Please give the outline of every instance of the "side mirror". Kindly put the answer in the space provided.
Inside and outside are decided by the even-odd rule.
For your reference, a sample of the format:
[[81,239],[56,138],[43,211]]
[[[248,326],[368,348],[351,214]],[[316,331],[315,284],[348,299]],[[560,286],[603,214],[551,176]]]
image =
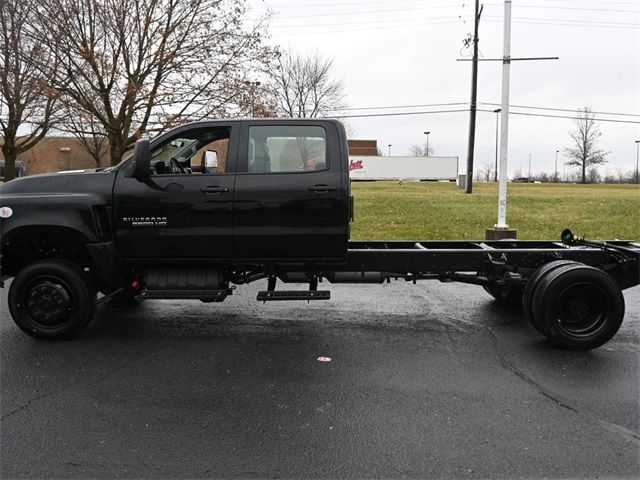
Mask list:
[[217,172],[218,166],[218,162],[217,151],[207,150],[204,153],[204,166],[207,172]]
[[134,167],[133,176],[140,180],[148,178],[150,175],[150,166],[151,156],[149,144],[150,143],[148,139],[140,139],[135,144],[133,159]]

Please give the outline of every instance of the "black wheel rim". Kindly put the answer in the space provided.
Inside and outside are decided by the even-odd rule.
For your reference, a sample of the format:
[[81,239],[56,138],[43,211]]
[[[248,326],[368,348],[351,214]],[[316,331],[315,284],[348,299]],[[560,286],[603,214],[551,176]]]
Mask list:
[[30,282],[26,290],[26,294],[24,303],[26,310],[34,323],[38,324],[41,328],[55,328],[64,324],[72,313],[74,305],[72,291],[66,282],[56,277],[39,277]]
[[576,337],[588,337],[599,331],[606,324],[607,308],[606,294],[598,286],[591,283],[579,283],[567,287],[557,296],[554,314],[555,321],[560,330],[568,335]]

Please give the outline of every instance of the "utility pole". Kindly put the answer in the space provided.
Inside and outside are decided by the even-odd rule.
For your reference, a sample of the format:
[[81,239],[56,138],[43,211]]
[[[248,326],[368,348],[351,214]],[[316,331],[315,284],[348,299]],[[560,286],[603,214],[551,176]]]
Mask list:
[[557,166],[558,156],[559,150],[556,150],[555,153],[555,160],[554,179],[554,183],[557,183],[558,181],[558,171]]
[[498,124],[499,118],[498,114],[502,111],[498,108],[493,111],[496,115],[495,144],[495,160],[494,181],[497,182],[498,180],[498,138],[499,140],[498,133]]
[[479,0],[475,0],[474,23],[473,49],[472,68],[472,84],[471,91],[470,114],[467,166],[466,186],[465,193],[472,193],[472,183],[474,158],[475,138],[476,116],[477,94],[478,60],[478,33],[479,25],[482,9],[479,4]]
[[531,154],[529,154],[528,157],[528,176],[530,182],[531,180]]

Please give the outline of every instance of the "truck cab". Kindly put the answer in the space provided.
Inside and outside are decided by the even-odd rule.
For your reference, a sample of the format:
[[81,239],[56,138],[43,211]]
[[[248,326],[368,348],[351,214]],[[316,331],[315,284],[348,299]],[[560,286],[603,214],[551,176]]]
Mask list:
[[120,168],[113,188],[113,204],[115,239],[118,254],[129,261],[150,261],[169,264],[177,260],[191,259],[207,263],[216,263],[230,259],[274,259],[301,260],[305,259],[344,260],[347,251],[349,214],[349,184],[345,138],[341,123],[327,120],[252,120],[223,122],[202,122],[177,128],[150,142],[148,167],[135,155],[148,155],[138,152]]

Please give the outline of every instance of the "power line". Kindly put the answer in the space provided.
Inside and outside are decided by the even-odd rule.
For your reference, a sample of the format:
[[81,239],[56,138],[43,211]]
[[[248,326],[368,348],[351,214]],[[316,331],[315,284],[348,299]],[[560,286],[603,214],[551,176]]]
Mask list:
[[[572,10],[590,11],[607,12],[613,12],[636,13],[638,10],[625,10],[605,8],[574,7],[561,6],[553,5],[533,5],[517,4],[516,7],[519,8],[526,8],[549,9]],[[502,7],[502,4],[490,3],[485,3],[484,5],[495,7]]]
[[420,21],[425,20],[446,20],[457,21],[462,17],[450,15],[449,16],[437,17],[430,17],[407,19],[397,18],[399,19],[377,20],[368,20],[349,22],[342,22],[338,23],[334,22],[329,23],[301,24],[272,26],[272,28],[280,29],[295,28],[314,28],[345,25],[359,25],[374,24],[385,25],[391,22],[405,22],[408,20]]
[[[608,27],[633,29],[637,29],[638,25],[635,23],[615,22],[603,21],[570,20],[560,19],[554,19],[518,17],[514,17],[513,22],[546,25],[579,26]],[[497,22],[502,22],[502,16],[494,16],[486,15],[487,20]]]
[[399,116],[405,116],[418,115],[431,114],[450,113],[465,112],[469,112],[469,108],[465,109],[443,110],[430,111],[412,112],[404,112],[382,113],[366,114],[344,115],[336,115],[332,117],[324,117],[327,118],[332,118],[336,117],[341,118],[357,118],[376,117]]
[[[565,116],[557,115],[541,114],[522,112],[516,112],[510,111],[508,115],[513,115],[530,116],[539,117],[552,118],[573,119],[574,120],[579,118],[575,116]],[[592,118],[592,120],[602,122],[620,123],[635,124],[639,124],[640,126],[640,121],[632,121],[628,120],[612,119]],[[493,113],[493,110],[478,110],[485,112]]]
[[[450,106],[469,105],[469,102],[450,102],[448,103],[416,104],[392,105],[371,106],[357,107],[351,107],[334,110],[337,111],[350,111],[373,110],[398,109],[411,108],[422,108],[431,107]],[[511,104],[508,106],[515,108],[521,108],[537,110],[542,110],[566,112],[578,112],[578,108],[571,109],[567,108],[545,107],[540,106],[520,105]],[[603,115],[621,116],[640,117],[640,114],[636,114],[617,112],[592,111],[591,113]],[[478,102],[479,104],[493,106],[499,106],[502,104],[490,102]]]
[[[329,13],[313,14],[313,18],[320,17],[336,16],[355,15],[367,16],[368,15],[380,13],[395,13],[422,10],[433,8],[458,8],[451,6],[426,6],[422,7],[410,8],[405,9],[375,10],[351,12],[337,12]],[[275,19],[279,20],[283,19],[287,19],[304,18],[309,19],[309,14],[304,15],[286,16],[276,16]]]
[[[564,108],[544,107],[535,106],[517,105],[510,105],[510,107],[519,108],[523,108],[539,110],[559,111],[564,112],[576,112],[580,109],[568,109]],[[593,111],[590,113],[605,115],[621,116],[640,117],[640,114],[623,113],[609,112]],[[477,102],[483,105],[498,106],[501,105],[497,103],[485,102]]]
[[361,28],[330,30],[326,30],[320,31],[316,30],[312,31],[288,32],[274,32],[274,35],[278,34],[290,36],[307,35],[336,34],[357,32],[374,30],[395,29],[413,28],[418,27],[434,25],[454,24],[459,22],[459,18],[455,20],[453,20],[434,22],[426,22],[414,24],[384,25],[379,25]]
[[[434,22],[427,21],[419,23],[407,24],[405,19],[382,20],[371,20],[358,22],[324,23],[314,24],[272,25],[273,32],[289,35],[313,35],[333,33],[346,33],[371,30],[386,29],[394,29],[412,27],[457,23],[461,21],[471,20],[466,16],[447,16],[445,17],[432,17],[411,19],[416,21],[427,20],[439,20]],[[561,21],[538,19],[513,19],[515,23],[578,27],[611,28],[633,30],[638,30],[640,27],[634,23],[611,22]],[[350,29],[346,28],[323,30],[318,30],[318,28],[340,26],[357,26],[360,25],[372,25],[371,27],[355,28]],[[500,22],[502,17],[491,17],[487,16],[486,20],[493,22]],[[315,29],[312,31],[287,31],[296,28]],[[403,22],[399,24],[388,25],[390,22]]]
[[594,4],[602,4],[607,5],[612,4],[633,5],[637,5],[637,0],[622,1],[618,0],[535,0],[541,2],[547,2],[556,4],[559,3],[563,3]]
[[[380,117],[403,116],[408,116],[432,114],[455,113],[464,112],[468,112],[471,110],[467,108],[465,109],[439,110],[429,111],[408,112],[374,113],[347,115],[341,115],[339,114],[323,118],[369,118]],[[522,112],[516,112],[510,111],[508,115],[532,116],[537,117],[552,118],[569,119],[574,120],[579,117],[573,116],[553,115]],[[640,124],[640,121],[635,121],[615,119],[592,118],[592,120],[600,122],[620,123],[631,124]],[[478,111],[490,113],[494,113],[494,110],[476,109]]]
[[[281,6],[288,9],[300,7],[306,10],[309,8],[313,8],[330,7],[334,6],[341,7],[345,6],[350,7],[362,7],[377,4],[382,4],[389,5],[389,0],[369,0],[362,2],[350,2],[342,0],[337,0],[332,2],[328,0],[326,0],[322,3],[318,3],[307,1],[305,3],[297,1],[288,4],[286,3]],[[396,3],[412,4],[410,3],[419,4],[424,4],[424,0],[395,0]],[[272,0],[268,3],[276,5],[282,2],[276,0]],[[457,7],[460,5],[446,5],[446,4],[441,7]]]
[[400,108],[421,108],[430,107],[449,106],[468,105],[470,102],[452,102],[450,103],[442,103],[426,104],[404,105],[377,106],[360,107],[356,107],[342,108],[334,111],[342,111],[365,110],[378,110]]

